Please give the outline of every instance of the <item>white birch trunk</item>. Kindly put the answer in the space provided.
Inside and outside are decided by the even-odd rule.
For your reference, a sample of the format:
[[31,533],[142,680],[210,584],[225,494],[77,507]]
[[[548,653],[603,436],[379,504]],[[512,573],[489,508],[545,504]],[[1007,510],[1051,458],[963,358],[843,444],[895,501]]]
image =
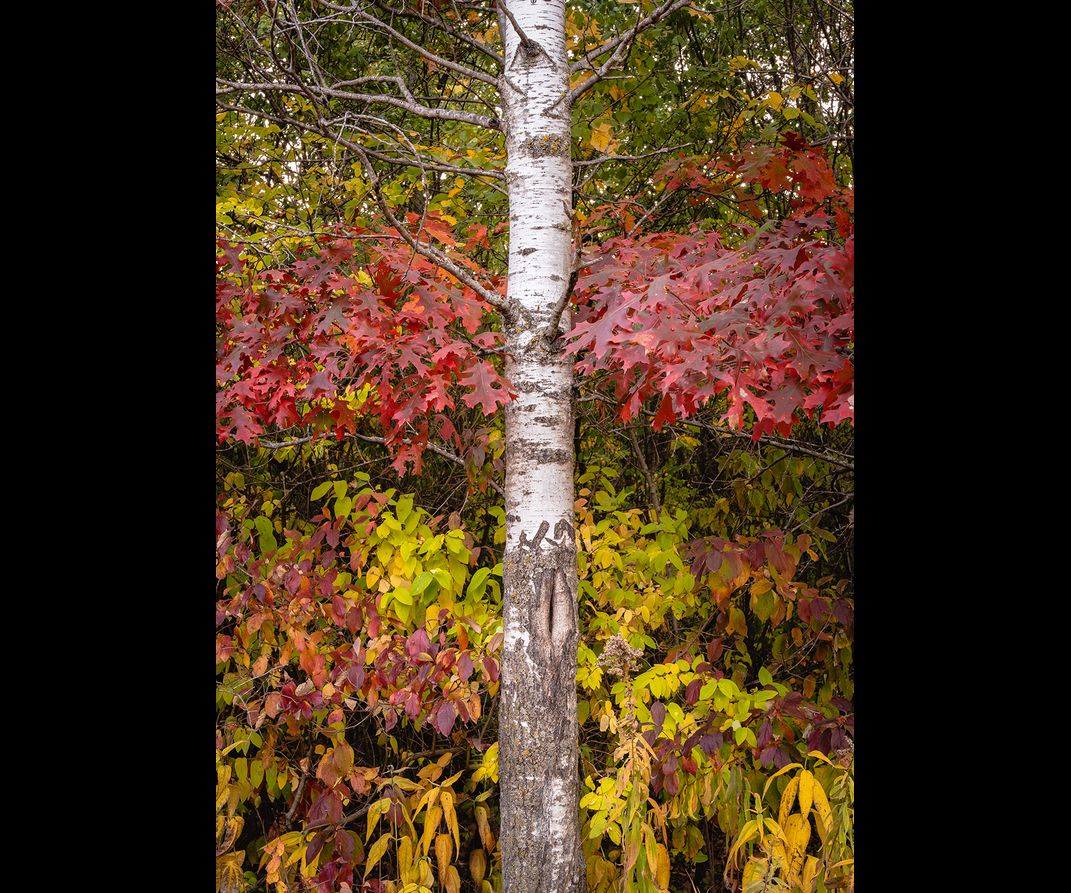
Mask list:
[[[506,408],[506,543],[504,561],[504,628],[500,728],[501,849],[504,893],[576,893],[585,889],[579,831],[578,737],[575,677],[578,639],[576,550],[574,528],[573,372],[560,341],[546,338],[549,322],[569,283],[573,253],[571,217],[571,138],[564,0],[504,0],[525,41],[506,15],[498,13],[506,63],[501,89],[508,158],[506,173],[510,202],[510,228],[506,373],[517,396]],[[570,325],[567,310],[560,325]]]

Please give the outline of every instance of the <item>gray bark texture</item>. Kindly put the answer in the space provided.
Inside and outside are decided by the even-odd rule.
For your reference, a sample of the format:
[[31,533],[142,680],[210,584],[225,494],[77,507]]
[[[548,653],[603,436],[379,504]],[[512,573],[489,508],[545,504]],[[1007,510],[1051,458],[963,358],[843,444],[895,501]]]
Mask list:
[[[506,408],[506,545],[504,559],[504,635],[499,740],[503,893],[576,893],[585,889],[579,822],[578,737],[576,686],[578,627],[576,548],[574,528],[573,369],[552,326],[569,284],[573,258],[571,211],[571,130],[564,0],[500,0],[499,22],[506,52],[501,91],[508,160],[505,174],[510,200],[510,248],[506,319],[507,375],[517,396]],[[566,310],[558,325],[567,329],[571,323]]]

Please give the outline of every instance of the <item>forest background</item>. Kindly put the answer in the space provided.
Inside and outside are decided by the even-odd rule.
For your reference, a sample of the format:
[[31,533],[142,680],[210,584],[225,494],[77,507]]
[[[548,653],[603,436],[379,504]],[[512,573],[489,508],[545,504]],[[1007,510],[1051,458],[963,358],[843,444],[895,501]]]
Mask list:
[[[510,398],[493,321],[509,258],[502,137],[473,117],[497,117],[490,86],[500,18],[491,4],[361,4],[365,28],[334,18],[329,4],[217,4],[217,361],[217,886],[221,889],[497,890],[500,883],[497,702],[502,646],[503,406]],[[566,22],[573,72],[571,236],[577,248],[569,354],[578,362],[575,418],[580,822],[585,878],[590,890],[840,889],[853,885],[853,314],[854,136],[852,5],[816,3],[569,4]],[[301,90],[244,89],[269,72],[290,71]],[[752,298],[792,296],[779,315]],[[629,304],[613,283],[648,299]]]

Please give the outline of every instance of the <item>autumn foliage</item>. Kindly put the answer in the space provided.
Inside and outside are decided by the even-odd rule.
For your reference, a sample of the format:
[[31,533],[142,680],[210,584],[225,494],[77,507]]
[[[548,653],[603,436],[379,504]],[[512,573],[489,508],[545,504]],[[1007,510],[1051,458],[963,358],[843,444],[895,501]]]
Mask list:
[[[454,409],[457,401],[492,415],[509,397],[507,387],[493,364],[480,356],[492,352],[502,339],[497,333],[480,328],[488,304],[421,256],[413,254],[395,231],[378,234],[351,232],[336,239],[327,238],[301,259],[282,269],[249,270],[237,246],[223,245],[217,261],[217,323],[222,333],[217,354],[217,380],[231,383],[217,397],[217,435],[250,443],[270,426],[280,429],[301,425],[340,436],[355,429],[362,415],[374,417],[397,451],[400,470],[409,456],[417,460],[430,433],[447,440],[458,439],[446,410]],[[443,226],[425,220],[424,230],[448,247],[461,247]],[[403,431],[412,431],[412,442],[399,441]]]
[[[783,219],[739,221],[731,226],[604,236],[624,207],[608,205],[589,217],[566,349],[573,355],[593,410],[581,443],[576,500],[581,626],[579,665],[584,853],[592,892],[683,890],[708,861],[729,889],[774,881],[805,892],[843,888],[853,881],[853,600],[837,538],[824,524],[847,465],[836,448],[854,420],[854,247],[852,190],[837,184],[825,154],[789,133],[776,144],[704,159],[681,156],[664,163],[656,179],[667,190],[719,189],[777,193],[789,209]],[[216,515],[217,883],[224,890],[255,883],[274,891],[495,891],[501,869],[496,842],[496,703],[501,645],[501,555],[505,518],[491,483],[503,448],[498,412],[509,399],[495,309],[388,230],[341,227],[285,262],[267,264],[240,245],[221,240],[217,257],[217,439],[223,446]],[[502,291],[503,282],[467,258],[488,231],[411,215],[413,228]],[[684,482],[654,511],[628,441],[606,427],[640,431],[647,453]],[[443,471],[464,463],[469,486],[452,503],[426,481]],[[802,452],[768,438],[824,427],[832,438]],[[386,446],[394,472],[372,469],[360,449]],[[694,500],[674,498],[694,485]]]
[[576,290],[581,308],[568,350],[581,358],[577,368],[584,374],[607,371],[624,422],[638,415],[647,399],[657,395],[660,404],[653,421],[655,429],[689,415],[720,393],[728,397],[723,419],[736,429],[742,426],[745,405],[754,412],[754,437],[774,431],[788,435],[797,417],[814,414],[830,426],[854,418],[854,380],[850,346],[854,333],[852,193],[836,186],[827,160],[818,150],[799,151],[798,137],[790,133],[782,147],[759,149],[703,167],[688,159],[665,165],[660,173],[669,191],[681,187],[683,177],[693,186],[711,186],[711,177],[722,177],[792,194],[792,215],[774,228],[737,224],[729,235],[695,229],[687,234],[660,232],[636,238],[617,237],[600,244],[579,277]]
[[[578,316],[567,345],[581,374],[605,373],[624,422],[636,417],[649,397],[659,397],[654,429],[688,416],[720,393],[728,399],[723,419],[739,430],[746,405],[754,412],[753,436],[776,431],[788,435],[796,419],[812,415],[831,425],[853,419],[854,247],[852,190],[836,186],[827,159],[816,149],[801,151],[798,136],[789,132],[780,148],[765,147],[704,165],[686,158],[664,165],[659,175],[666,189],[711,185],[711,177],[758,185],[791,196],[792,215],[774,227],[736,224],[730,234],[699,230],[612,238],[587,251],[575,291]],[[510,399],[509,386],[492,360],[503,340],[488,322],[492,307],[450,275],[410,249],[397,233],[340,232],[285,268],[251,271],[237,246],[222,243],[217,263],[216,319],[221,332],[217,354],[217,435],[251,443],[270,426],[281,429],[302,425],[340,437],[357,429],[362,418],[375,419],[395,452],[398,471],[419,458],[430,436],[464,447],[448,412],[461,404],[491,416]],[[487,237],[485,228],[460,241],[437,218],[418,222],[444,252],[473,268],[462,252]]]

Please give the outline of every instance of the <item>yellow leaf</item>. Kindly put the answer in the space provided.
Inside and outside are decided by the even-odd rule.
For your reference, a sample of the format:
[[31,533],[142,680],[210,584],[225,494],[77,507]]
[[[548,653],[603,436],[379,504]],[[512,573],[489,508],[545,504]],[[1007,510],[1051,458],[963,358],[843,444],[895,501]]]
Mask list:
[[653,830],[648,823],[642,824],[644,842],[644,846],[648,865],[653,873],[657,862],[657,844]]
[[784,828],[786,820],[792,808],[799,785],[799,776],[797,775],[787,785],[782,795],[779,811],[778,824]]
[[363,877],[366,878],[372,869],[378,862],[382,858],[391,839],[391,833],[386,833],[379,838],[372,846],[369,850]]
[[413,880],[419,873],[414,863],[414,857],[412,839],[407,836],[401,839],[397,847],[397,860],[400,872],[405,880]]
[[488,811],[485,806],[479,805],[475,807],[475,815],[480,836],[482,842],[484,847],[488,853],[493,852],[495,844],[495,838],[490,828],[488,818]]
[[800,812],[805,820],[808,816],[812,802],[812,798],[814,783],[814,776],[808,770],[804,769],[799,773],[799,787],[798,792],[800,807]]
[[456,847],[460,851],[459,834],[459,830],[454,805],[454,796],[452,791],[448,790],[442,790],[440,797],[440,801],[442,806],[443,814],[449,830],[453,833]]
[[787,822],[783,825],[785,845],[785,875],[790,883],[798,883],[805,853],[811,832],[809,822],[801,815],[797,813],[788,817]]
[[484,850],[477,848],[470,853],[469,862],[470,873],[477,887],[479,887],[486,873],[487,862]]
[[425,806],[431,807],[435,805],[436,800],[439,794],[439,787],[431,787],[422,797],[414,811],[414,818],[418,815]]
[[813,893],[816,885],[816,880],[819,868],[819,862],[817,858],[813,856],[806,856],[802,874],[801,885],[803,889],[804,893]]
[[464,771],[464,768],[449,778],[442,782],[440,786],[444,788],[449,788],[460,778]]
[[818,759],[824,762],[832,767],[836,766],[831,760],[820,751],[816,750],[813,750],[808,753],[808,756]]
[[451,865],[448,869],[445,885],[447,893],[460,893],[460,876],[455,866]]
[[[407,808],[403,800],[399,805],[401,806],[402,814],[410,831],[410,835],[414,840],[418,837],[418,833]],[[401,779],[395,778],[395,785]]]
[[240,816],[232,816],[228,818],[217,816],[216,823],[216,854],[221,855],[232,847],[240,834],[244,824],[244,819]]
[[[216,798],[216,811],[218,812],[227,802],[229,795],[229,786],[225,783],[217,787]],[[228,775],[229,777],[230,768],[228,765]]]
[[758,826],[756,820],[751,820],[745,824],[729,852],[727,858],[727,864],[731,865],[734,864],[734,858],[739,850],[743,847],[745,843],[755,836],[758,830]]
[[795,768],[800,768],[801,764],[793,762],[786,765],[769,777],[763,791],[763,796],[764,798],[774,780],[779,776]]
[[781,94],[775,91],[771,91],[767,99],[767,104],[770,108],[777,109],[781,106],[784,100]]
[[827,75],[834,84],[839,85],[844,82],[845,78],[837,72],[831,72]]
[[231,777],[232,771],[230,764],[224,764],[217,767],[217,786],[216,793],[218,799],[222,790],[225,788]]
[[369,840],[376,824],[381,816],[389,809],[391,803],[390,798],[382,798],[372,805],[368,812],[367,819],[366,842]]
[[482,768],[496,783],[498,780],[498,742],[496,741],[485,753],[482,760]]
[[[765,875],[768,864],[767,858],[754,858],[748,862],[744,868],[741,882],[744,890],[748,890],[753,889],[753,885],[763,884],[765,880]],[[759,889],[763,889],[760,885]]]
[[245,887],[244,879],[241,867],[244,851],[239,851],[217,860],[216,871],[216,885],[217,893],[240,893]]
[[820,782],[815,778],[813,788],[813,804],[817,819],[816,823],[820,837],[824,843],[832,827],[831,809],[825,792]]
[[657,844],[657,855],[655,865],[655,879],[658,887],[663,891],[668,889],[670,874],[670,863],[668,851],[662,844]]
[[447,870],[450,866],[452,857],[452,842],[449,834],[441,834],[436,837],[435,842],[435,852],[437,864],[439,881],[441,885],[446,886]]
[[604,121],[594,128],[593,128],[589,137],[589,143],[592,147],[601,152],[606,152],[613,138],[611,126],[609,121]]
[[425,855],[428,853],[432,839],[437,832],[440,824],[442,814],[442,810],[439,806],[433,805],[425,816],[424,827],[421,842],[422,849]]

